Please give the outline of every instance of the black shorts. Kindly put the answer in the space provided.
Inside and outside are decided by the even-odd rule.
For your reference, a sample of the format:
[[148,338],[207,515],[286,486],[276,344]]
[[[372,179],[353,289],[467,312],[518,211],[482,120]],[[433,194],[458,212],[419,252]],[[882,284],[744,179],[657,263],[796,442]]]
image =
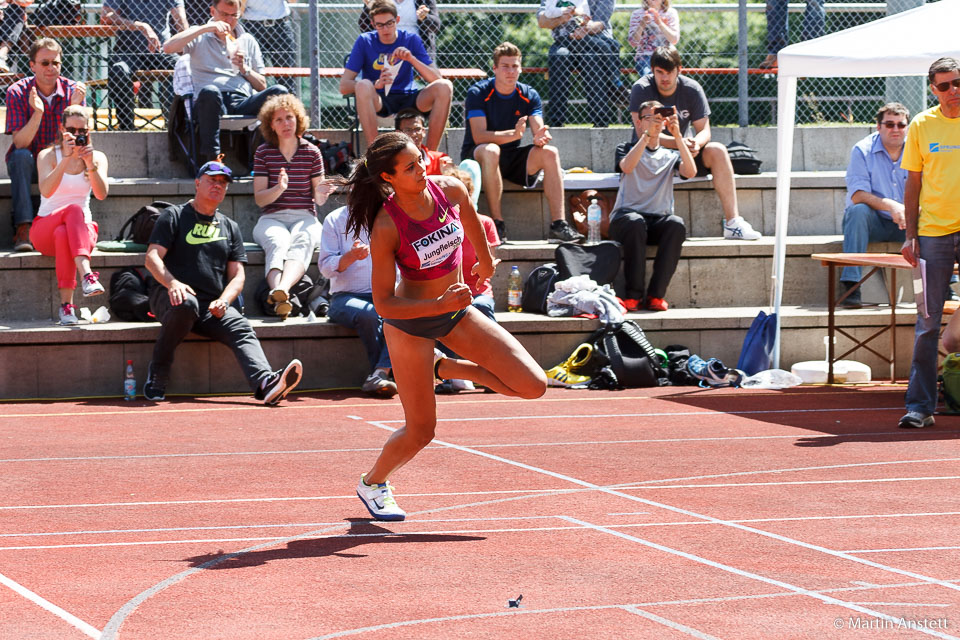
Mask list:
[[419,91],[412,93],[403,93],[383,95],[380,96],[383,105],[376,115],[380,117],[386,117],[409,108],[416,108],[416,101]]
[[466,316],[469,307],[451,314],[447,313],[435,316],[404,319],[383,319],[384,323],[389,324],[411,335],[431,339],[443,338]]
[[703,154],[701,148],[701,152],[694,158],[695,164],[697,170],[696,177],[705,177],[711,175],[711,171],[703,162]]
[[531,188],[537,185],[542,172],[527,174],[527,163],[528,157],[534,145],[526,145],[500,150],[499,169],[503,178],[526,188]]

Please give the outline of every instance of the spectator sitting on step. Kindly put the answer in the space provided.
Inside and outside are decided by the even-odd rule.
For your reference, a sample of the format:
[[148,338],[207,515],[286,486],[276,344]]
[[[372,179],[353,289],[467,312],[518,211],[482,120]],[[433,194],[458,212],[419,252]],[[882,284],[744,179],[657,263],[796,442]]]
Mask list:
[[22,53],[22,49],[18,45],[26,23],[26,13],[25,8],[33,3],[33,0],[17,0],[11,3],[4,0],[0,9],[0,73],[8,73],[12,70],[9,58],[10,51],[14,50],[18,53]]
[[[298,67],[298,51],[292,13],[287,0],[245,0],[242,23],[247,30],[262,46],[262,51],[271,66],[284,68]],[[283,85],[292,93],[299,95],[299,78],[293,77],[278,78],[278,83]]]
[[356,330],[365,349],[371,369],[361,388],[363,392],[374,396],[391,397],[397,394],[397,387],[391,376],[392,367],[388,350],[383,334],[382,319],[374,307],[371,284],[372,261],[369,251],[369,233],[362,229],[356,234],[348,234],[346,228],[349,215],[346,207],[341,207],[327,214],[323,221],[320,251],[318,262],[320,273],[330,281],[330,300],[327,316],[334,323]]
[[[425,162],[427,175],[449,175],[455,167],[450,156],[443,152],[431,150],[422,145],[426,128],[423,114],[415,109],[404,109],[397,114],[395,120],[395,129],[409,136],[421,151]],[[479,165],[474,159],[464,159],[458,167],[468,173],[471,177],[474,188],[470,191],[471,197],[475,207],[479,196],[481,173]]]
[[[679,120],[673,107],[665,107],[659,101],[649,101],[641,104],[635,131],[639,140],[618,145],[616,156],[617,169],[622,172],[616,201],[610,216],[609,237],[622,245],[624,253],[624,272],[626,283],[624,305],[628,311],[635,311],[642,307],[652,311],[668,310],[665,293],[678,264],[686,232],[683,220],[674,213],[673,176],[678,173],[683,179],[696,176],[696,165],[690,149],[685,144],[671,150],[661,144],[661,132],[665,127],[674,138],[681,138]],[[658,247],[649,284],[645,287],[646,247],[652,243]]]
[[63,325],[74,325],[78,323],[73,297],[77,282],[76,275],[79,270],[83,295],[87,297],[102,294],[105,288],[99,281],[99,273],[91,271],[90,256],[97,240],[98,225],[93,220],[89,204],[91,191],[98,200],[106,199],[108,193],[107,160],[104,153],[94,149],[89,124],[89,110],[82,106],[69,106],[64,110],[57,142],[39,153],[37,161],[41,202],[37,217],[30,230],[30,240],[41,254],[55,258],[57,284],[60,296],[59,322]]
[[[502,214],[501,203],[503,177],[526,188],[536,187],[542,175],[544,194],[547,200],[551,221],[549,236],[551,241],[580,241],[584,238],[565,220],[563,175],[558,149],[550,143],[552,139],[549,127],[543,124],[541,99],[536,90],[518,81],[521,70],[521,52],[515,44],[504,42],[495,48],[493,54],[493,78],[479,81],[469,88],[465,101],[466,125],[461,153],[461,159],[474,159],[479,163],[489,211],[501,241],[505,242],[508,236]],[[532,134],[533,144],[521,146],[520,142],[529,125]]]
[[644,0],[642,9],[635,10],[631,15],[628,33],[628,43],[636,48],[635,61],[635,67],[641,75],[651,74],[650,58],[657,47],[678,44],[680,34],[679,17],[676,9],[670,7],[670,0]]
[[[442,28],[436,0],[400,0],[396,3],[397,11],[398,29],[418,34],[423,42],[424,47],[431,59],[436,60],[436,39]],[[364,6],[358,21],[360,32],[364,33],[375,29],[372,23],[370,11],[374,0],[364,0]]]
[[166,208],[158,219],[151,234],[144,264],[160,285],[150,295],[150,309],[161,325],[143,391],[145,398],[151,401],[164,401],[176,349],[190,332],[224,343],[232,350],[256,398],[268,405],[276,405],[298,384],[302,376],[302,364],[295,358],[283,370],[273,371],[250,323],[233,304],[244,288],[244,265],[247,260],[238,223],[218,212],[232,177],[231,169],[219,162],[209,162],[200,167],[195,182],[196,196],[185,204]]
[[[724,217],[722,225],[724,238],[738,240],[756,240],[762,235],[739,215],[736,187],[733,170],[727,149],[723,144],[711,141],[710,109],[705,93],[698,82],[682,74],[681,59],[677,50],[672,45],[656,48],[651,58],[652,73],[638,79],[632,87],[629,107],[636,132],[639,131],[639,106],[644,102],[656,100],[667,106],[675,107],[683,137],[678,139],[666,133],[660,134],[660,144],[671,149],[677,149],[679,144],[687,144],[697,164],[697,176],[713,175],[712,185],[720,200]],[[688,136],[691,125],[694,133],[693,137]]]
[[163,52],[169,54],[190,54],[190,65],[194,89],[193,118],[197,125],[198,153],[200,163],[220,156],[220,119],[222,114],[255,116],[269,97],[287,92],[286,87],[277,84],[268,88],[263,72],[264,64],[259,43],[238,24],[241,10],[238,0],[211,0],[210,10],[211,18],[206,24],[192,26],[168,39],[163,46]]
[[299,282],[313,258],[315,250],[320,245],[321,225],[317,218],[316,206],[324,204],[333,186],[324,179],[324,163],[321,151],[302,137],[310,122],[302,102],[290,93],[269,98],[259,112],[260,130],[265,142],[258,147],[254,156],[253,179],[254,198],[262,213],[253,230],[253,238],[264,250],[266,279],[270,289],[269,303],[281,320],[285,320],[292,308],[289,298],[290,287]]
[[[165,0],[149,2],[142,0],[103,0],[101,23],[119,27],[108,61],[108,93],[117,118],[116,128],[120,130],[133,130],[135,125],[134,106],[134,73],[139,70],[172,70],[176,61],[174,57],[161,51],[162,40],[168,17],[172,33],[180,32],[187,28],[183,0]],[[161,92],[163,98],[162,103],[167,105],[172,94],[172,81],[166,80],[159,83],[166,89]],[[148,82],[141,82],[138,98],[141,106],[148,102]]]
[[[359,35],[353,46],[340,81],[340,94],[355,95],[357,115],[368,146],[377,136],[377,116],[386,117],[407,108],[415,108],[423,113],[432,113],[425,146],[432,150],[437,150],[448,119],[452,97],[452,83],[441,76],[418,35],[398,28],[397,6],[390,0],[374,0],[369,10],[371,22],[375,30]],[[414,83],[414,70],[429,84],[418,90]]]
[[[496,323],[494,293],[490,278],[481,281],[476,274],[463,270],[464,283],[469,286],[472,297],[471,305],[492,321]],[[493,219],[489,216],[477,213],[477,217],[483,228],[492,255],[496,258],[496,247],[501,244]],[[465,390],[475,389],[473,383],[469,380],[453,378],[443,381],[435,387],[435,392],[439,394],[450,394]],[[475,264],[478,260],[476,250],[466,236],[461,246],[463,264]],[[469,173],[459,169],[451,169],[446,175],[451,175],[464,183],[469,194],[473,185]],[[451,358],[461,358],[454,351],[438,342],[437,348]]]
[[6,91],[6,132],[12,135],[12,143],[7,150],[6,163],[10,184],[12,221],[15,228],[14,251],[31,251],[30,230],[34,212],[30,191],[31,185],[37,182],[37,154],[57,139],[64,111],[70,105],[85,105],[86,85],[68,79],[60,75],[62,60],[61,47],[57,41],[43,37],[33,43],[28,52],[29,66],[34,75],[24,78],[9,86]]
[[546,119],[550,126],[561,127],[567,122],[570,78],[574,69],[580,70],[589,112],[588,117],[595,127],[608,127],[611,119],[611,103],[620,80],[619,59],[620,44],[613,36],[611,21],[615,0],[588,0],[588,14],[583,16],[573,3],[566,6],[559,17],[548,17],[550,4],[555,4],[553,0],[541,0],[536,19],[539,27],[552,30],[554,41],[548,51],[548,84],[549,102]]
[[[882,106],[876,116],[876,130],[854,145],[845,177],[847,189],[846,207],[843,219],[843,251],[849,253],[864,253],[869,242],[903,242],[905,238],[904,193],[907,171],[899,166],[905,144],[909,113],[905,106],[895,101]],[[861,279],[861,268],[848,266],[841,269],[840,279],[843,294],[849,291]],[[844,299],[840,306],[857,309],[863,304],[859,287]]]

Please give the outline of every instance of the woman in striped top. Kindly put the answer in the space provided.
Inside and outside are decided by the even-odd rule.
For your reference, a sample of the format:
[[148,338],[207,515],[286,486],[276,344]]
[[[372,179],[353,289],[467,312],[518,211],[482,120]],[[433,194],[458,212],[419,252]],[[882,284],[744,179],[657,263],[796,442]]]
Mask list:
[[269,98],[259,112],[260,130],[266,142],[258,147],[254,160],[254,198],[262,213],[253,231],[254,240],[264,249],[266,279],[271,291],[268,301],[282,320],[293,310],[289,298],[289,289],[302,278],[320,242],[322,226],[317,217],[316,206],[324,203],[333,187],[324,177],[323,155],[318,148],[301,137],[310,123],[303,104],[292,94],[283,94]]

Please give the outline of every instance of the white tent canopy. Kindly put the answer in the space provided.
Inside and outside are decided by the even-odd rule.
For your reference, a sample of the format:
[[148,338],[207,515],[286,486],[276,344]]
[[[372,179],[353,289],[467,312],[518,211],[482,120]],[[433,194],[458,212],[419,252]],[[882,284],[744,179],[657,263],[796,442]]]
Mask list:
[[776,198],[776,232],[774,253],[773,292],[774,310],[777,314],[777,338],[774,353],[774,366],[779,367],[780,314],[785,256],[785,239],[787,234],[797,86],[797,77],[840,77],[925,76],[931,63],[942,56],[960,57],[960,39],[957,35],[957,26],[960,22],[960,0],[943,0],[842,31],[786,47],[778,53],[778,135]]

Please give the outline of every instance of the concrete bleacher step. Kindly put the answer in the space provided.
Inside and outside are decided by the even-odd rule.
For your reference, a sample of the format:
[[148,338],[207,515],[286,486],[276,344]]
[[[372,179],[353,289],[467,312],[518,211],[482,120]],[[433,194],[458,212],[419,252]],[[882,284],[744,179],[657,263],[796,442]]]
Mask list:
[[[71,328],[35,322],[5,322],[0,325],[0,399],[121,396],[125,360],[132,359],[141,389],[159,326],[155,323],[132,323],[82,324]],[[252,322],[273,367],[280,367],[295,356],[304,363],[303,389],[359,387],[369,369],[363,348],[353,332],[325,321],[309,322],[302,318],[278,319],[252,318]],[[718,357],[730,366],[735,366],[745,333],[757,312],[755,306],[701,309],[673,309],[659,313],[643,312],[627,314],[641,326],[655,347],[681,343],[704,357]],[[179,347],[168,390],[171,394],[242,393],[250,391],[231,352],[221,344],[192,335]],[[523,313],[498,313],[498,321],[517,338],[545,369],[565,360],[575,347],[599,326],[598,321],[578,318],[555,318]],[[825,308],[789,306],[782,309],[782,366],[788,368],[792,362],[822,358],[827,313]],[[862,339],[889,323],[889,307],[838,311],[838,322]],[[897,309],[897,376],[905,376],[909,368],[915,309],[909,306]],[[849,357],[871,365],[875,379],[888,376],[889,367],[862,348]],[[838,348],[845,349],[845,338],[839,337]]]
[[[756,241],[734,241],[717,238],[691,238],[685,242],[680,262],[668,289],[666,299],[676,308],[704,308],[738,306],[765,306],[769,304],[769,287],[772,270],[773,238],[765,237]],[[35,253],[0,252],[0,322],[56,319],[59,302],[55,280],[54,259]],[[786,273],[783,304],[821,305],[826,303],[826,270],[808,256],[814,253],[840,252],[842,248],[840,236],[800,236],[787,239]],[[500,246],[497,253],[502,262],[492,281],[498,310],[505,310],[508,278],[511,265],[517,265],[524,279],[536,266],[554,261],[555,245],[544,242],[510,243]],[[91,261],[93,270],[98,271],[106,287],[113,272],[127,266],[143,266],[144,253],[95,252]],[[263,277],[263,252],[258,250],[249,250],[244,292],[249,313],[260,313],[253,300],[254,291]],[[106,304],[106,296],[84,298],[77,292],[75,304],[94,308]],[[896,252],[899,247],[889,243],[870,244],[870,251]],[[648,248],[648,278],[651,270],[655,247]],[[624,295],[622,269],[614,288]],[[308,273],[315,278],[318,272],[315,260]],[[912,301],[912,292],[904,288],[904,301]]]

